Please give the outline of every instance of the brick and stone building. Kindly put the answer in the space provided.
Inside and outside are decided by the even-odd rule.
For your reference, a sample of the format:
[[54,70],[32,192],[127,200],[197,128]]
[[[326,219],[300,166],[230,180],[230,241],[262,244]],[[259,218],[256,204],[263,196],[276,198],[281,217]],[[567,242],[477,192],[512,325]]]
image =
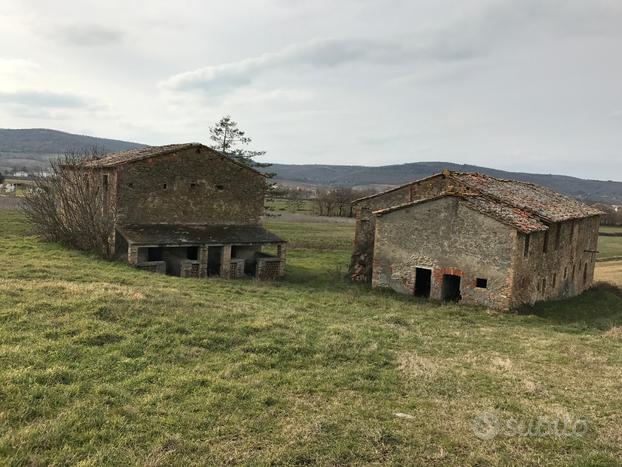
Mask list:
[[577,295],[592,285],[597,247],[600,211],[569,197],[530,183],[499,179],[480,174],[445,171],[439,174],[352,202],[356,218],[355,248],[352,257],[351,272],[354,280],[372,283],[372,287],[388,287],[402,293],[442,300],[451,300],[503,309],[508,309],[542,300],[556,299]]
[[82,168],[96,174],[101,181],[105,209],[114,210],[116,222],[112,235],[115,256],[141,269],[185,277],[201,277],[216,276],[234,278],[248,275],[260,278],[275,278],[285,274],[286,242],[260,225],[267,185],[263,174],[201,144],[191,143],[137,149],[111,154],[82,163]]

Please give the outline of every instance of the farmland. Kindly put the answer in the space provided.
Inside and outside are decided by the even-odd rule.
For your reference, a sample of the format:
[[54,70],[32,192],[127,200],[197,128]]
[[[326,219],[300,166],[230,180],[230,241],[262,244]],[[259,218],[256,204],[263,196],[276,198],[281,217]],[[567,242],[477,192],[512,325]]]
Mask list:
[[[30,237],[21,213],[0,209],[0,464],[224,464],[228,463],[283,464],[461,464],[620,465],[622,455],[622,291],[603,285],[571,300],[541,304],[520,313],[499,313],[483,308],[432,303],[352,284],[345,280],[353,225],[269,220],[267,227],[289,240],[287,278],[273,282],[184,279],[148,274],[118,263],[108,262]],[[473,433],[474,417],[493,412],[498,419],[529,423],[542,417],[555,421],[584,420],[586,431],[574,436],[506,434],[483,440]],[[617,245],[601,247],[604,255],[618,256]]]

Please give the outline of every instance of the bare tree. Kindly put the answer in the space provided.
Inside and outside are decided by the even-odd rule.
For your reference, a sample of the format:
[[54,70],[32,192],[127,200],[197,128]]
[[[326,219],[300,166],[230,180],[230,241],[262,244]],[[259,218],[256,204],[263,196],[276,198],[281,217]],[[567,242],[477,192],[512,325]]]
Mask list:
[[110,199],[111,194],[108,185],[108,176],[96,170],[84,168],[83,163],[87,160],[100,156],[96,149],[84,151],[70,152],[57,159],[51,161],[50,176],[35,176],[33,188],[25,195],[23,211],[32,225],[35,234],[47,241],[56,242],[82,250],[96,253],[109,259],[113,250],[112,245],[116,214]]

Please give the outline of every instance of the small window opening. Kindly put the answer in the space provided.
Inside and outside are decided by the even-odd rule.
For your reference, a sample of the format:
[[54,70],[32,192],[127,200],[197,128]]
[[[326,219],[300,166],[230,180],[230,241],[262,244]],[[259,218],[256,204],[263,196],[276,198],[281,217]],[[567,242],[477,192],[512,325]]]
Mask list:
[[549,237],[549,232],[548,230],[544,232],[543,252],[543,253],[547,253],[548,249]]
[[190,187],[191,189],[195,189],[197,185],[197,184],[193,182],[194,183],[190,183]]
[[128,187],[131,188],[133,188],[134,185],[131,181],[129,184],[128,182]]
[[585,286],[587,283],[587,263],[585,263],[583,273],[583,280]]
[[575,275],[575,265],[572,266],[572,271],[571,278],[574,279]]
[[542,280],[542,284],[541,289],[543,294],[546,290],[546,278],[543,278]]
[[525,237],[524,248],[524,257],[527,258],[529,254],[530,240],[530,236],[528,233]]
[[162,186],[163,190],[167,190],[167,186],[168,187],[166,183],[165,182]]
[[102,180],[104,192],[106,192],[108,191],[109,181],[109,177],[106,173],[104,176],[103,174]]
[[488,282],[486,278],[476,278],[476,287],[479,288],[487,288],[487,282]]
[[566,266],[564,269],[564,279],[568,278],[567,277],[567,273],[568,269]]
[[556,282],[557,276],[555,272],[553,275],[552,282],[552,286],[554,287],[556,286]]
[[216,184],[216,189],[219,191],[223,191],[224,189],[224,185],[218,184],[217,186]]

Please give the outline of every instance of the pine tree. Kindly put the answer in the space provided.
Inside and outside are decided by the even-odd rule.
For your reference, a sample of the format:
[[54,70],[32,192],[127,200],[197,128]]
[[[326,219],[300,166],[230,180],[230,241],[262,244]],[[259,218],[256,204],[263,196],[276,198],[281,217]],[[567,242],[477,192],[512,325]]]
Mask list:
[[260,163],[254,160],[257,157],[265,156],[265,151],[254,151],[243,148],[251,143],[252,139],[246,135],[244,131],[240,130],[237,123],[229,116],[225,116],[218,121],[214,126],[210,127],[210,138],[212,142],[212,148],[242,163],[254,168],[261,168],[268,167],[272,164]]

